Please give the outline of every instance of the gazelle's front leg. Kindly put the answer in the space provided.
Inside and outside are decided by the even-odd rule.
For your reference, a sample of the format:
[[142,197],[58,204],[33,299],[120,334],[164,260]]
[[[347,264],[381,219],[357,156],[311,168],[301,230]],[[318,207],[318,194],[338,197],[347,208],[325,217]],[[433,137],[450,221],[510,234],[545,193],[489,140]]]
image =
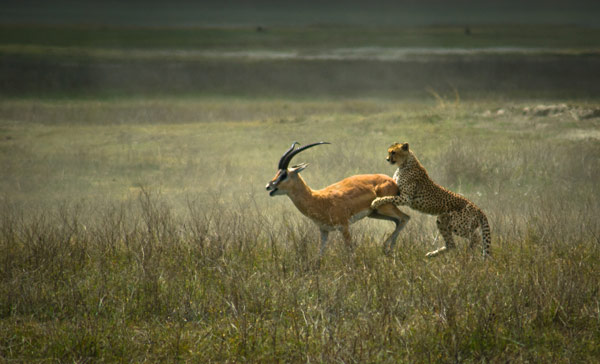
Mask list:
[[325,250],[327,243],[329,231],[322,229],[320,229],[320,233],[321,241],[319,256],[320,257],[322,256]]

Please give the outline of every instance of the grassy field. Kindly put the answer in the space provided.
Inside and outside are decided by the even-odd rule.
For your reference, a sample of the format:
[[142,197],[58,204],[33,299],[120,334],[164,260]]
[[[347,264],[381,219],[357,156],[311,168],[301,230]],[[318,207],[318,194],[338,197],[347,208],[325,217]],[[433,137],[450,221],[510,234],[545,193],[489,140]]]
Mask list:
[[[81,43],[62,54],[32,51],[43,43],[3,40],[0,75],[23,88],[3,87],[0,117],[0,362],[335,362],[354,363],[443,362],[595,362],[600,355],[600,195],[600,97],[591,83],[596,56],[577,51],[568,62],[589,65],[570,75],[569,88],[561,91],[562,82],[536,83],[526,90],[502,89],[487,93],[468,92],[471,82],[439,88],[417,81],[419,92],[407,98],[393,89],[381,91],[378,87],[400,64],[367,60],[344,71],[365,94],[349,92],[339,79],[327,90],[327,75],[342,64],[335,61],[239,60],[213,64],[215,85],[226,79],[243,89],[184,88],[161,92],[171,73],[156,74],[156,94],[120,83],[107,86],[104,76],[89,75],[94,84],[42,83],[48,80],[80,80],[60,66],[40,82],[23,70],[64,62],[93,71],[95,65],[130,65],[114,79],[141,65],[171,63],[157,52],[148,59],[114,59],[107,50],[138,48],[128,44],[86,48],[90,53],[81,55]],[[489,215],[493,258],[485,261],[461,240],[456,250],[436,259],[424,259],[436,238],[435,218],[404,208],[411,218],[391,256],[384,256],[381,245],[394,226],[381,221],[361,221],[351,227],[356,249],[348,252],[337,233],[317,269],[318,229],[296,210],[287,197],[269,197],[263,187],[274,176],[279,158],[295,139],[304,144],[325,139],[333,144],[305,151],[293,161],[311,164],[302,174],[309,185],[318,189],[354,173],[394,173],[385,160],[387,145],[406,140],[436,181],[474,201]],[[295,72],[293,80],[320,80],[318,93],[295,83],[281,82],[275,92],[266,88],[250,93],[261,77],[242,83],[247,74],[274,66]],[[470,73],[463,66],[491,59],[455,57],[457,80]],[[557,57],[555,53],[517,58],[533,66]],[[516,67],[514,78],[528,78],[524,68]],[[229,66],[250,67],[232,75]],[[199,77],[192,68],[180,74]],[[53,40],[43,47],[64,47]],[[511,55],[507,65],[520,63]]]
[[[599,353],[600,316],[597,266],[600,262],[598,192],[600,146],[597,140],[598,118],[575,120],[572,113],[549,116],[524,115],[519,103],[437,101],[408,103],[373,100],[315,101],[212,99],[121,101],[2,101],[1,151],[3,204],[1,220],[0,353],[5,359],[75,361],[327,361],[361,362],[434,361],[592,361]],[[269,198],[263,189],[290,140],[328,140],[334,144],[304,153],[299,160],[312,163],[303,176],[315,189],[354,173],[394,172],[384,162],[386,145],[397,140],[408,141],[436,180],[474,200],[490,215],[494,259],[486,262],[460,244],[458,250],[436,260],[423,259],[435,236],[434,219],[415,212],[392,257],[383,256],[380,245],[393,226],[380,222],[361,222],[352,227],[358,249],[351,255],[334,239],[319,269],[315,269],[318,233],[285,197]],[[586,109],[598,105],[572,104]]]

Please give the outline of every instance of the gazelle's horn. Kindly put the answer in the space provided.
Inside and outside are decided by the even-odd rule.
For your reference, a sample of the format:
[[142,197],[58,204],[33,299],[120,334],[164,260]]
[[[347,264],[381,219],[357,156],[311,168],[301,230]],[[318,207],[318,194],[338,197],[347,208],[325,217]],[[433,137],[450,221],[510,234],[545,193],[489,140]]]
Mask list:
[[297,143],[295,142],[289,150],[282,157],[280,161],[279,168],[280,169],[287,169],[288,166],[292,158],[297,154],[311,147],[323,144],[331,144],[328,142],[318,142],[306,145],[295,150],[293,150],[293,149]]
[[288,168],[286,167],[282,167],[283,163],[284,163],[287,156],[294,148],[297,144],[299,144],[298,142],[294,142],[290,148],[284,153],[280,159],[278,166],[278,169]]

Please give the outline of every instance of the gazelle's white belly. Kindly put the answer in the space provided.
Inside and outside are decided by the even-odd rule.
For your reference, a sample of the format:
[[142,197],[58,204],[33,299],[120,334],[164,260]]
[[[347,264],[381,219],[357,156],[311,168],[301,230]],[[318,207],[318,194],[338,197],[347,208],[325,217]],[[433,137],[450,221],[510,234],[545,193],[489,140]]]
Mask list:
[[[349,220],[349,224],[352,224],[368,216],[372,213],[372,209],[366,209],[356,214],[351,216]],[[316,220],[313,220],[319,227],[321,230],[330,231],[340,230],[343,226],[341,225],[327,225],[320,222]]]

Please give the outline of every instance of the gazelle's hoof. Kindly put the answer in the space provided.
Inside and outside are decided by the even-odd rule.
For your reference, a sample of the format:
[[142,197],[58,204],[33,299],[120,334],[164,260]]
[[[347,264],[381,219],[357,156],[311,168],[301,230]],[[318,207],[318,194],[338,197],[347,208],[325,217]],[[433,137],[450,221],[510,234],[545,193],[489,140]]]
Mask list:
[[383,248],[383,254],[386,256],[391,256],[392,254],[392,250],[389,246],[385,245]]

